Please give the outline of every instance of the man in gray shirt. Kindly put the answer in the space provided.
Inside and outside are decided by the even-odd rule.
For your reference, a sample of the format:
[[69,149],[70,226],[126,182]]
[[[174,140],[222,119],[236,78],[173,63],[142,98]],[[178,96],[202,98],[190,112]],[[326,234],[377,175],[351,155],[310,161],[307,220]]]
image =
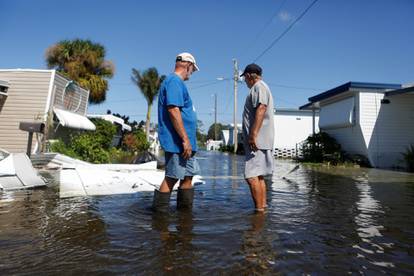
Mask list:
[[245,153],[245,178],[250,188],[251,193],[255,206],[255,211],[262,212],[266,207],[266,187],[264,177],[266,175],[272,174],[273,170],[273,159],[274,131],[273,98],[270,90],[266,83],[262,80],[262,71],[261,67],[255,64],[248,64],[243,73],[246,84],[250,90],[245,102],[243,114],[243,137]]

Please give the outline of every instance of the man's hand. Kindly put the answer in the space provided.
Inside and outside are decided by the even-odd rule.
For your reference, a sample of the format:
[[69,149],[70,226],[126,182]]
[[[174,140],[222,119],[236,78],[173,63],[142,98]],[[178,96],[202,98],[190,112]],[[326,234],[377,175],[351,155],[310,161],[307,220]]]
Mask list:
[[250,146],[253,151],[257,151],[258,149],[257,140],[257,136],[262,125],[267,108],[267,106],[263,104],[259,104],[259,105],[256,109],[255,115],[255,119],[253,125],[250,130],[250,134],[248,140],[248,142]]
[[183,150],[182,157],[185,159],[189,159],[191,157],[192,153],[192,147],[190,142],[188,138],[184,139],[184,140],[182,144],[183,144]]
[[249,136],[248,142],[250,146],[250,147],[253,151],[257,151],[258,149],[256,141],[257,137],[257,135],[253,133],[252,132]]

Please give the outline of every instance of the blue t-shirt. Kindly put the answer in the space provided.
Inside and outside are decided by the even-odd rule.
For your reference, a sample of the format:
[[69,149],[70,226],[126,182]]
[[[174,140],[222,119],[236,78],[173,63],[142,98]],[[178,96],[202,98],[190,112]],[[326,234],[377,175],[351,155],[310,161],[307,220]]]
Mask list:
[[160,88],[158,100],[158,126],[159,138],[162,148],[167,152],[179,153],[183,151],[182,141],[172,124],[167,107],[170,106],[175,106],[180,108],[182,118],[185,130],[190,141],[193,151],[197,151],[196,133],[197,119],[194,107],[186,86],[183,80],[177,75],[174,72],[165,79]]

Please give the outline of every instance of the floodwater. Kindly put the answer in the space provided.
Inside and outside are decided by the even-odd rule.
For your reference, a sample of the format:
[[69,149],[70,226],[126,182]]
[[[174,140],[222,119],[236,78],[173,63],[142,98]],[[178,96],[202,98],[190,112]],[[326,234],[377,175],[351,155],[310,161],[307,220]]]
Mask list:
[[0,274],[7,274],[117,274],[166,275],[232,274],[236,275],[291,274],[379,274],[414,274],[414,176],[406,173],[366,169],[313,168],[303,166],[286,176],[287,180],[280,178],[296,165],[287,161],[276,161],[274,175],[268,181],[268,211],[264,214],[254,214],[249,190],[242,177],[243,157],[213,152],[199,152],[198,157],[207,183],[196,187],[193,212],[178,212],[173,208],[176,204],[174,192],[171,203],[172,211],[168,216],[154,215],[149,208],[152,201],[152,193],[84,198],[59,199],[57,186],[29,191],[0,192]]

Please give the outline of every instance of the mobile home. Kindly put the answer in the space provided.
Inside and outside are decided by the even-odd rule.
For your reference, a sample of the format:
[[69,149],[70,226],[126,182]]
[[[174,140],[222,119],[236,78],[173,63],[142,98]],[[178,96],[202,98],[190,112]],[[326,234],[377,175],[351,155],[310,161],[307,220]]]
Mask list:
[[360,154],[366,157],[373,167],[386,168],[404,167],[402,160],[402,154],[410,144],[414,144],[414,87],[404,87],[399,84],[391,84],[356,82],[349,82],[309,98],[309,103],[301,107],[301,109],[319,109],[319,128],[333,137],[341,144],[343,150],[351,154]]
[[319,117],[318,113],[311,110],[303,110],[288,108],[274,108],[274,122],[275,136],[274,141],[275,157],[282,158],[291,158],[301,154],[299,151],[301,142],[303,142],[309,135],[318,132],[318,121]]
[[85,116],[87,111],[89,92],[54,70],[16,69],[0,69],[0,148],[12,152],[25,152],[27,147],[28,137],[28,133],[19,129],[20,122],[36,122],[45,123],[44,134],[37,134],[31,151],[36,152],[44,150],[48,139],[56,137],[60,131],[70,128],[85,130],[95,130],[95,125]]

